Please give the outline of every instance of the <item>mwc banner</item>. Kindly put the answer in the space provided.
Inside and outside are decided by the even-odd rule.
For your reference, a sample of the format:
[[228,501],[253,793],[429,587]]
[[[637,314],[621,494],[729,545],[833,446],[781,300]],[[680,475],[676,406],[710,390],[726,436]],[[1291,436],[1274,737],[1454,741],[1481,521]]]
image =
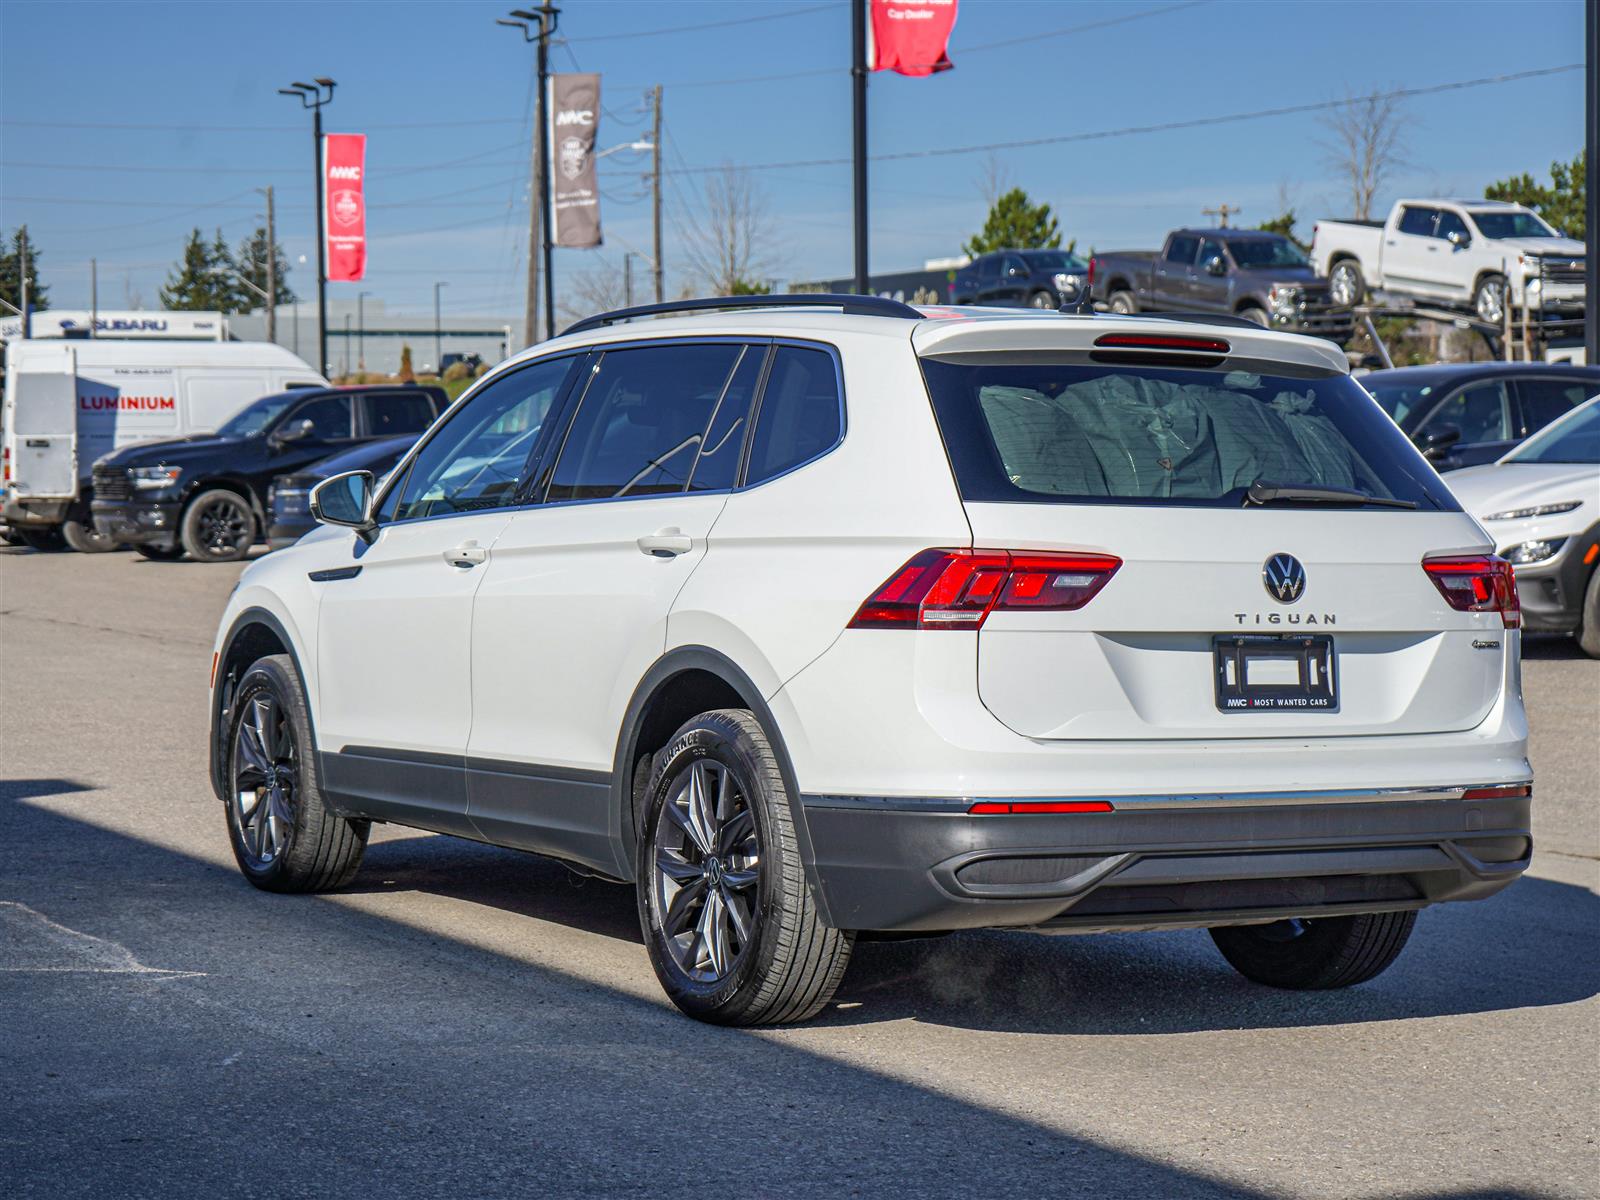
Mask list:
[[327,278],[332,282],[364,280],[366,261],[365,207],[363,186],[365,135],[347,134],[329,134],[324,137],[324,181]]
[[954,67],[947,54],[948,42],[957,17],[957,0],[871,0],[867,60],[868,70],[891,70],[906,76],[926,76]]
[[547,111],[550,115],[549,143],[550,161],[547,167],[551,181],[552,244],[560,247],[591,248],[602,245],[595,149],[600,101],[600,75],[591,73],[553,74],[549,80]]

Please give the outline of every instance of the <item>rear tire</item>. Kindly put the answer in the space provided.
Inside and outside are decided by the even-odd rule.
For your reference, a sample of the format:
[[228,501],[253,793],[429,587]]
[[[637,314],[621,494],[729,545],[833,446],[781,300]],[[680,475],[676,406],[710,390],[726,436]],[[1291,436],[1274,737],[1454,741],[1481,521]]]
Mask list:
[[1343,259],[1334,264],[1329,273],[1329,295],[1334,304],[1342,306],[1353,306],[1361,303],[1366,295],[1366,286],[1359,262],[1353,259]]
[[62,536],[66,544],[74,551],[91,554],[108,552],[118,549],[119,545],[113,538],[97,531],[90,522],[76,519],[69,519],[62,524]]
[[1591,573],[1585,592],[1576,639],[1581,650],[1589,657],[1600,659],[1600,567]]
[[1032,293],[1029,297],[1027,303],[1028,307],[1044,310],[1056,310],[1059,306],[1053,294],[1043,289]]
[[180,528],[181,543],[184,549],[195,560],[205,562],[228,562],[243,559],[256,540],[256,521],[249,502],[237,493],[221,488],[203,492],[185,509]]
[[183,556],[184,550],[179,546],[160,546],[152,544],[136,544],[134,548],[137,554],[149,560],[163,562],[172,562],[180,560]]
[[291,657],[273,654],[252,664],[240,681],[232,699],[228,735],[226,820],[231,844],[241,871],[254,886],[274,893],[324,892],[347,884],[359,868],[371,823],[347,820],[332,813],[322,799],[308,710]]
[[44,553],[60,552],[66,549],[66,543],[59,527],[22,526],[14,528],[15,534],[24,545],[37,552]]
[[1393,962],[1408,940],[1416,919],[1414,910],[1279,921],[1267,925],[1216,927],[1209,931],[1225,959],[1244,977],[1268,986],[1297,990],[1317,990],[1347,987],[1375,978]]
[[1121,315],[1133,315],[1139,313],[1139,308],[1137,300],[1133,293],[1125,290],[1112,291],[1108,299],[1108,308],[1110,312]]
[[745,710],[725,709],[703,713],[683,724],[660,754],[646,790],[637,861],[637,902],[644,939],[656,974],[671,1001],[687,1015],[715,1024],[747,1026],[805,1021],[820,1011],[836,991],[849,959],[854,934],[826,927],[815,910],[800,858],[788,794],[770,742],[756,719]]

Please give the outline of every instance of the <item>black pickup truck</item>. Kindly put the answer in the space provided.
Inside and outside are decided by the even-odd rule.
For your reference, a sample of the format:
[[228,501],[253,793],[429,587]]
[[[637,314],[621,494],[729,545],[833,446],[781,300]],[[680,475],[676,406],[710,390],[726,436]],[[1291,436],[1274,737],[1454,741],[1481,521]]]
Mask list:
[[1291,240],[1277,233],[1224,229],[1179,229],[1169,233],[1162,251],[1124,251],[1096,254],[1090,264],[1089,280],[1094,299],[1113,312],[1176,311],[1228,314],[1250,319],[1265,328],[1315,335],[1343,344],[1354,334],[1353,310],[1332,303],[1326,279],[1317,275],[1307,258]]

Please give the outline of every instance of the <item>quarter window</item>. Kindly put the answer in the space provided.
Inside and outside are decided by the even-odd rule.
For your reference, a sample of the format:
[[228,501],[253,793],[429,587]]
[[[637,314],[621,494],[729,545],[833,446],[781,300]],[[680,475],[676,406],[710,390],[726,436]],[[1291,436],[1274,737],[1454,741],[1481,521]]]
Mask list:
[[842,431],[839,386],[833,358],[823,351],[791,346],[778,346],[758,410],[746,482],[752,485],[771,478],[827,451],[839,440]]
[[[392,507],[394,520],[489,510],[509,506],[527,477],[534,449],[545,421],[576,359],[564,358],[543,362],[507,373],[484,387],[427,442],[411,465],[407,479],[390,493],[401,497]],[[386,498],[384,510],[392,509]]]
[[685,492],[709,422],[743,348],[735,343],[638,347],[607,350],[593,374],[562,448],[547,497],[551,501],[587,500]]

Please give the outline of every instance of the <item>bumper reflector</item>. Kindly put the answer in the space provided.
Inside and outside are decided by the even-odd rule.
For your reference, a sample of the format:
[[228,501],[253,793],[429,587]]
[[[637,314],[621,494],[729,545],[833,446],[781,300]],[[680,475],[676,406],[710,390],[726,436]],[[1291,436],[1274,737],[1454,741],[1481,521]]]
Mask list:
[[1078,801],[983,801],[975,803],[968,809],[968,814],[985,815],[1002,815],[1084,813],[1101,813],[1114,811],[1111,802],[1099,800]]
[[1462,800],[1477,800],[1530,797],[1532,793],[1531,784],[1524,783],[1473,788],[1467,789],[1462,795]]

